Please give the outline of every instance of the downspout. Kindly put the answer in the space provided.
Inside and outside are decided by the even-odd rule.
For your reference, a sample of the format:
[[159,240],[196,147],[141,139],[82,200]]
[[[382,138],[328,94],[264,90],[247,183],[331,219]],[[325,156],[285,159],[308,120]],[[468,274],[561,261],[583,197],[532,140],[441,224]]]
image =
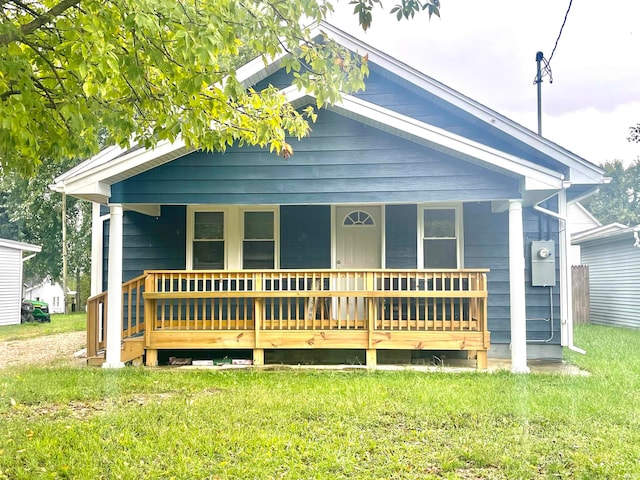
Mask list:
[[37,253],[33,253],[35,254],[32,254],[22,258],[22,262],[24,262],[33,258],[37,255]]
[[[597,191],[592,190],[585,193],[570,201],[566,200],[566,193],[570,185],[557,192],[558,198],[558,214],[539,205],[547,199],[544,199],[533,205],[534,210],[559,220],[560,224],[559,239],[560,273],[561,324],[565,331],[566,341],[562,344],[571,350],[582,354],[586,354],[585,350],[576,346],[573,341],[572,293],[569,282],[571,268],[569,256],[571,241],[567,231],[567,224],[568,206],[592,195]],[[561,329],[561,338],[563,333]]]

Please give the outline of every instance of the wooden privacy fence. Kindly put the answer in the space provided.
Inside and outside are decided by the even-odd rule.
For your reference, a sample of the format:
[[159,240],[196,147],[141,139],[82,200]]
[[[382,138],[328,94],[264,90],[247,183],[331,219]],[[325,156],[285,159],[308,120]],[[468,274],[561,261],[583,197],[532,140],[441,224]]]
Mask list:
[[579,324],[590,323],[590,298],[589,275],[589,269],[588,265],[578,265],[576,266],[572,266],[572,291],[573,313],[573,319],[574,323]]

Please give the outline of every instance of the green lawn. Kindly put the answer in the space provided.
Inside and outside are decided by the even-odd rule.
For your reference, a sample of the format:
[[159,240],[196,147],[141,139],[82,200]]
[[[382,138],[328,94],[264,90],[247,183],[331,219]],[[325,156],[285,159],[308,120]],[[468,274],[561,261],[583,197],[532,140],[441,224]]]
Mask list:
[[51,314],[51,323],[45,323],[31,322],[23,324],[0,326],[0,342],[5,341],[32,338],[38,336],[77,331],[82,331],[86,329],[86,313],[76,313],[67,315],[57,314]]
[[357,372],[276,372],[185,370],[130,368],[116,371],[93,368],[0,369],[0,478],[146,479],[349,478],[377,479],[400,478],[431,479],[640,478],[640,332],[587,325],[576,329],[576,344],[588,350],[586,357],[569,351],[566,358],[593,373],[588,378],[543,374],[524,375],[475,373]]

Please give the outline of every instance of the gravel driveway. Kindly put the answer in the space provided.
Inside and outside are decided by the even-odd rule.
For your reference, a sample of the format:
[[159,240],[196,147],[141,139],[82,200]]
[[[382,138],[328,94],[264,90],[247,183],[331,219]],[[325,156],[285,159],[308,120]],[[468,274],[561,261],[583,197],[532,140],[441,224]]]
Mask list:
[[54,364],[84,365],[86,360],[84,357],[75,357],[74,353],[84,348],[86,344],[86,332],[81,331],[51,335],[22,340],[0,342],[0,368],[19,365],[45,365]]

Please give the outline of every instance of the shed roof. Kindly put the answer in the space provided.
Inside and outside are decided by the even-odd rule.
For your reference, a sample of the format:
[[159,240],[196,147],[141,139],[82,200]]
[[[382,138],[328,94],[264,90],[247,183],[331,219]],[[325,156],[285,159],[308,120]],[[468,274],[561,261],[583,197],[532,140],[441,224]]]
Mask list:
[[598,227],[572,235],[572,244],[577,245],[583,245],[595,242],[600,242],[612,240],[617,240],[625,236],[627,236],[637,243],[640,242],[638,238],[640,231],[640,225],[630,226],[618,223],[613,223]]
[[35,252],[37,253],[41,251],[41,246],[12,240],[0,238],[0,246],[8,248],[22,251]]

